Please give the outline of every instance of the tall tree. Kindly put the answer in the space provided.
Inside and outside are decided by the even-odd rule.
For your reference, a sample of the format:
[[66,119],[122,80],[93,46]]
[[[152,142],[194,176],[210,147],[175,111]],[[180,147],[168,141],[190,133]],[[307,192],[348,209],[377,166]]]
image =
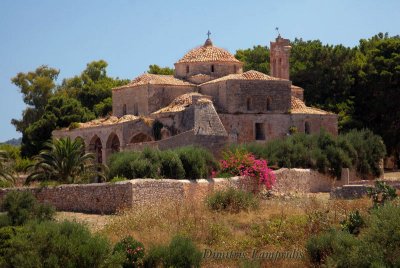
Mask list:
[[56,87],[55,82],[59,74],[59,70],[44,65],[39,67],[33,72],[23,73],[21,72],[11,79],[12,83],[19,87],[21,92],[23,95],[23,100],[28,106],[23,113],[22,120],[12,119],[12,123],[16,128],[17,130],[22,132],[33,122],[37,121],[42,116],[48,100],[52,95]]
[[170,75],[172,75],[174,74],[174,70],[172,68],[166,67],[161,67],[155,64],[149,66],[149,70],[147,72],[150,74]]
[[391,37],[387,34],[380,33],[369,39],[364,39],[360,40],[359,48],[357,52],[356,63],[359,67],[359,71],[356,77],[356,83],[354,89],[354,95],[356,96],[355,109],[355,119],[361,122],[362,126],[370,128],[376,133],[380,134],[383,138],[390,152],[399,156],[400,150],[400,107],[399,103],[400,89],[400,36]]
[[[86,68],[79,76],[75,76],[71,78],[64,79],[59,89],[59,94],[65,94],[78,100],[82,103],[82,105],[92,111],[94,111],[94,106],[103,102],[110,103],[105,99],[111,98],[112,93],[111,89],[128,83],[130,80],[124,80],[107,76],[106,69],[108,65],[104,60],[89,62]],[[95,114],[98,116],[103,116],[112,111],[112,107],[108,106],[101,110],[101,114]]]
[[255,46],[251,49],[247,49],[241,50],[242,49],[237,50],[235,56],[236,58],[244,63],[243,67],[244,71],[253,70],[254,70],[268,74],[270,73],[270,59],[269,55],[270,53],[269,48],[268,48],[264,46],[257,45],[259,46]]

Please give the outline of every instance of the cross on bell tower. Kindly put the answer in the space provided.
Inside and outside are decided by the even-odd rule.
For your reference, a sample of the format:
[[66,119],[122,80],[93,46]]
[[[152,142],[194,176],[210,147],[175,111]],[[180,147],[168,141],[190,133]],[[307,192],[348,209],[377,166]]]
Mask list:
[[207,35],[209,40],[211,34],[212,33],[208,30]]

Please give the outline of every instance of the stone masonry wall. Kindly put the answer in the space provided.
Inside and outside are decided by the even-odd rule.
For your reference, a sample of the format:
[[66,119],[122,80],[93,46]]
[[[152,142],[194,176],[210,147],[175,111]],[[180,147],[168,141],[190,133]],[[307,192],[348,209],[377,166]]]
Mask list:
[[[195,181],[163,179],[162,180],[148,179],[138,179],[115,183],[84,184],[64,185],[54,187],[20,188],[16,188],[0,189],[0,200],[2,200],[7,192],[15,190],[32,192],[40,202],[52,204],[58,209],[56,210],[106,214],[114,213],[121,209],[128,208],[133,208],[145,204],[156,204],[160,202],[173,201],[195,202],[203,200],[208,194],[215,190],[230,187],[234,187],[241,188],[246,187],[245,178],[241,177],[234,177],[229,179],[222,179],[218,178],[206,180],[199,180]],[[329,191],[334,183],[332,178],[314,171],[297,169],[282,169],[276,171],[277,180],[275,190],[282,193],[305,193],[323,191]]]

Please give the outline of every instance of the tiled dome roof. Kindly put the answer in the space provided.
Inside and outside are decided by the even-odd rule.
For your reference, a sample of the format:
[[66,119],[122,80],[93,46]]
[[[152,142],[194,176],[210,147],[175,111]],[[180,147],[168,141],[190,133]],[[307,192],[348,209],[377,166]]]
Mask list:
[[286,80],[270,76],[260,72],[253,70],[252,70],[239,74],[230,74],[214,80],[212,80],[203,84],[209,84],[222,81],[231,80],[277,80],[286,81]]
[[171,75],[166,75],[150,74],[146,73],[142,75],[137,77],[131,81],[131,82],[126,85],[119,87],[113,89],[116,90],[126,88],[143,85],[152,84],[164,85],[185,86],[194,86],[194,84],[178,79]]
[[307,105],[301,100],[300,99],[293,96],[291,98],[291,113],[294,114],[318,114],[323,115],[334,114],[329,112],[317,108],[305,106]]
[[227,62],[242,63],[234,57],[231,53],[224,49],[213,46],[211,39],[207,39],[204,45],[193,49],[183,56],[177,63],[181,63],[204,62]]

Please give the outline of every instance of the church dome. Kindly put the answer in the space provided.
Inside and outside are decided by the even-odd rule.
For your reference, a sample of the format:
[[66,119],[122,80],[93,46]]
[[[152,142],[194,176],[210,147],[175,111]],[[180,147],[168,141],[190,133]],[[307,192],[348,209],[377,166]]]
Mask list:
[[180,59],[177,63],[184,63],[207,62],[221,62],[242,63],[238,60],[230,53],[227,50],[213,46],[212,40],[208,38],[203,46],[198,47],[191,50]]

